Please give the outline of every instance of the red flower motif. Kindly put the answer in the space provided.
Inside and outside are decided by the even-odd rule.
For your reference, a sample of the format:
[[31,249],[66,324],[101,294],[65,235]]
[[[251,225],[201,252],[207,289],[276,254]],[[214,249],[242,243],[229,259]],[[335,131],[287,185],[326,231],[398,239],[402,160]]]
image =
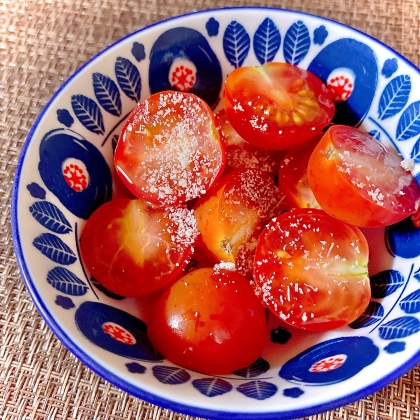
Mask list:
[[64,167],[63,171],[63,175],[66,182],[68,186],[77,192],[80,192],[87,188],[87,178],[82,169],[76,164],[69,164]]
[[338,368],[343,365],[346,359],[346,355],[338,355],[334,356],[328,357],[319,361],[315,363],[310,367],[309,371],[317,373],[330,371]]
[[135,344],[136,341],[133,335],[128,331],[122,327],[116,324],[111,322],[106,322],[102,327],[104,332],[109,335],[116,340],[125,344],[131,345]]
[[183,65],[177,67],[172,71],[171,78],[171,82],[172,86],[183,92],[188,92],[192,88],[195,83],[195,78],[194,71]]
[[328,83],[327,87],[332,97],[335,102],[339,102],[346,101],[350,96],[353,90],[354,85],[347,77],[343,76],[338,76],[330,79]]

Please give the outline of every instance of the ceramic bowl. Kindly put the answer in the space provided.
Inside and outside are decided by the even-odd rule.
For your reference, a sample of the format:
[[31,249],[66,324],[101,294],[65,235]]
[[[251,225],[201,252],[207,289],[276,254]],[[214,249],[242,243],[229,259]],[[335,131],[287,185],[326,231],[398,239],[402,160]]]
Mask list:
[[[109,292],[92,279],[80,261],[78,238],[85,222],[95,208],[112,198],[114,173],[112,167],[113,149],[124,119],[136,104],[152,93],[166,89],[185,89],[202,97],[213,108],[218,107],[225,78],[235,67],[260,64],[270,61],[285,61],[311,70],[334,89],[337,102],[336,122],[360,127],[416,163],[414,174],[418,173],[420,154],[420,74],[417,68],[389,47],[356,30],[321,17],[285,10],[265,8],[228,8],[193,13],[163,21],[127,36],[101,52],[77,71],[51,99],[34,124],[23,147],[16,173],[12,204],[13,236],[18,263],[28,290],[38,309],[58,338],[86,365],[111,383],[137,397],[178,412],[209,418],[272,419],[297,418],[325,411],[354,401],[383,387],[403,374],[420,360],[420,232],[409,219],[389,228],[368,230],[366,234],[371,246],[370,274],[372,286],[372,301],[363,316],[349,326],[326,333],[304,333],[285,326],[270,317],[266,347],[260,359],[249,367],[225,376],[203,375],[169,363],[152,350],[146,334],[149,299],[125,299]],[[195,75],[195,83],[188,79],[187,68]],[[177,71],[183,64],[184,72]]]

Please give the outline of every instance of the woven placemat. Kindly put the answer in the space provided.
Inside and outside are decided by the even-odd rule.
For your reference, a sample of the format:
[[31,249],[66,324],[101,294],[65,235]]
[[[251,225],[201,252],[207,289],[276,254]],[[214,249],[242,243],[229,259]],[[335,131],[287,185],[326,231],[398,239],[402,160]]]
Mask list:
[[[108,419],[112,420],[141,419],[192,419],[192,417],[166,410],[135,398],[111,385],[82,364],[60,343],[38,313],[25,288],[18,270],[13,250],[10,226],[10,205],[12,184],[19,153],[29,130],[39,112],[59,86],[83,63],[112,42],[135,30],[162,19],[195,10],[226,6],[253,5],[272,6],[307,11],[349,24],[380,39],[404,55],[418,66],[419,62],[420,29],[419,0],[386,0],[380,1],[350,0],[250,1],[233,0],[0,0],[0,280],[0,419],[11,419]],[[312,417],[312,419],[419,419],[420,382],[419,365],[382,390],[352,404]]]

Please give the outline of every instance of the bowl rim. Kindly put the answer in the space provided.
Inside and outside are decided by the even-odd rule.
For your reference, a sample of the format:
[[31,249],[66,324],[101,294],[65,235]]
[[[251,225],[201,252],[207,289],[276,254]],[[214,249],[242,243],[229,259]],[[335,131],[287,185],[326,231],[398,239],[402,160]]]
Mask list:
[[320,403],[312,406],[284,411],[250,412],[243,412],[203,408],[178,402],[155,394],[142,387],[135,386],[103,366],[76,344],[54,318],[40,295],[36,289],[25,260],[23,249],[18,231],[18,199],[21,175],[29,146],[40,123],[62,91],[90,64],[127,39],[160,25],[195,15],[211,14],[234,10],[249,11],[259,10],[276,13],[285,13],[314,18],[355,32],[388,50],[406,64],[420,74],[420,69],[400,53],[376,38],[356,28],[332,19],[307,12],[283,8],[259,6],[229,6],[227,7],[202,9],[174,16],[152,23],[134,31],[115,41],[95,54],[72,73],[59,87],[44,106],[34,121],[23,144],[18,160],[13,182],[11,201],[11,217],[12,241],[18,267],[25,285],[37,309],[53,333],[68,350],[80,361],[103,379],[132,396],[171,410],[189,415],[215,419],[268,420],[276,420],[310,416],[340,407],[358,400],[371,394],[386,386],[406,373],[420,361],[420,349],[397,369],[369,386],[329,402]]

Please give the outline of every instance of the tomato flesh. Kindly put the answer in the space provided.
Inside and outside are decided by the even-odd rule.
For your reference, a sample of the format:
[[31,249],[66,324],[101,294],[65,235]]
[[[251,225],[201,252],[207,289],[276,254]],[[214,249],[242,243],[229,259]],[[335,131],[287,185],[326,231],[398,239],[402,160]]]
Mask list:
[[263,307],[255,295],[248,281],[237,272],[219,268],[202,268],[189,273],[163,291],[154,304],[148,326],[148,333],[153,346],[170,361],[186,368],[208,374],[225,374],[244,367],[252,363],[260,356],[264,346],[266,331],[266,316]]
[[368,245],[366,239],[358,228],[335,219],[320,209],[295,209],[276,218],[268,224],[259,238],[256,249],[254,264],[254,287],[262,302],[268,309],[285,322],[298,328],[313,331],[320,331],[334,329],[348,324],[359,317],[367,307],[371,296],[367,266],[368,262]]
[[325,85],[317,76],[296,66],[287,63],[271,62],[261,66],[237,68],[228,75],[225,86],[224,95],[225,108],[227,117],[233,127],[247,142],[263,148],[280,150],[287,149],[308,140],[329,124],[335,112],[335,106]]
[[214,183],[221,174],[225,164],[225,153],[213,112],[203,100],[192,93],[164,91],[152,95],[134,109],[127,119],[122,131],[115,151],[114,160],[117,172],[130,190],[138,197],[158,205],[169,205],[182,203],[203,195]]
[[389,149],[368,134],[348,126],[337,125],[329,128],[314,150],[308,164],[308,180],[317,201],[326,212],[342,220],[360,227],[374,227],[391,225],[407,217],[416,211],[420,202],[420,188],[412,174],[402,168],[402,160],[393,150]]
[[87,269],[96,280],[111,291],[120,295],[130,297],[138,297],[160,290],[180,276],[188,263],[193,251],[197,236],[196,221],[191,211],[180,205],[166,209],[153,206],[139,199],[132,200],[123,198],[113,200],[99,207],[88,220],[81,233],[80,248],[82,259]]
[[282,211],[284,197],[280,194],[274,181],[268,173],[255,169],[240,169],[225,174],[210,193],[198,200],[194,208],[197,225],[200,235],[198,241],[199,245],[205,250],[214,263],[225,261],[235,263],[239,272],[248,277],[252,277],[252,260],[257,237],[268,220]]

